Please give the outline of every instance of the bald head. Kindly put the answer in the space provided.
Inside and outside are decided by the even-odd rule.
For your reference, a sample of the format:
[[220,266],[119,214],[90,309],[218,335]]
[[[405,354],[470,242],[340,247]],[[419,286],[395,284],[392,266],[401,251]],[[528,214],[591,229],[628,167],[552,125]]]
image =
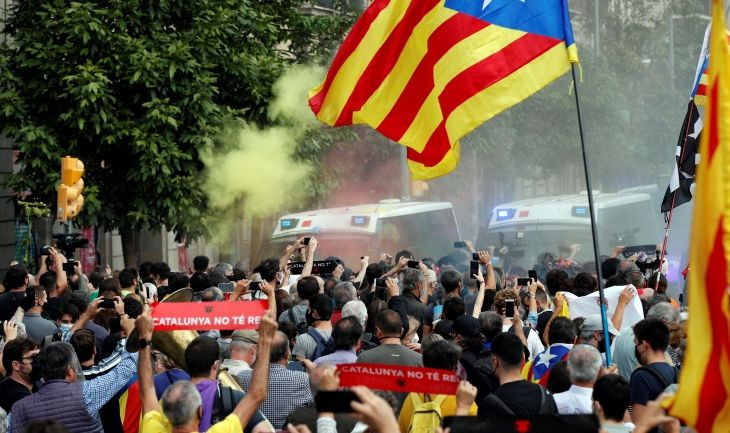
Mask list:
[[289,341],[286,335],[282,331],[277,331],[271,344],[270,353],[270,363],[281,363],[285,364],[288,360],[289,356]]
[[181,427],[193,423],[196,431],[199,423],[198,416],[198,410],[202,405],[201,395],[191,381],[181,380],[170,385],[162,396],[161,405],[164,414],[173,427]]

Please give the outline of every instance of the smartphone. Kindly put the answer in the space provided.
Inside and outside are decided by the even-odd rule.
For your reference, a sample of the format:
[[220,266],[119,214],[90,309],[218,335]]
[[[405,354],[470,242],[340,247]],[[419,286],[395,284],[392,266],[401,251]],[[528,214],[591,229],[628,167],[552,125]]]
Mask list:
[[538,281],[538,278],[536,270],[533,269],[528,271],[528,277],[533,280]]
[[229,292],[233,292],[235,287],[233,282],[229,282],[227,283],[220,283],[218,284],[218,288],[225,293]]
[[51,247],[52,246],[46,245],[42,247],[41,247],[39,255],[42,256],[46,256],[50,255],[50,251]]
[[462,241],[456,241],[458,242],[454,242],[454,248],[457,249],[462,248],[466,248],[466,242]]
[[472,260],[477,261],[481,260],[479,258],[479,254],[477,253],[472,253]]
[[311,237],[306,237],[302,239],[302,245],[304,246],[308,246],[311,239]]
[[383,288],[387,287],[386,284],[386,278],[376,278],[375,281],[375,286],[376,288],[380,287]]
[[479,267],[480,265],[478,261],[471,261],[470,264],[470,278],[476,278],[476,276],[479,272]]
[[409,260],[407,266],[410,268],[415,269],[419,269],[419,261],[413,260]]
[[101,302],[100,307],[100,308],[105,309],[114,309],[115,307],[115,301],[114,299],[106,298]]
[[251,281],[249,285],[249,292],[253,292],[261,290],[260,289],[261,282],[259,281]]
[[356,394],[351,391],[318,391],[315,397],[315,404],[318,412],[350,413],[353,412],[351,405],[351,401],[360,401]]
[[520,286],[529,286],[530,284],[530,278],[518,278],[517,281],[517,285]]
[[514,299],[505,299],[505,316],[509,318],[514,317],[515,314],[515,310]]

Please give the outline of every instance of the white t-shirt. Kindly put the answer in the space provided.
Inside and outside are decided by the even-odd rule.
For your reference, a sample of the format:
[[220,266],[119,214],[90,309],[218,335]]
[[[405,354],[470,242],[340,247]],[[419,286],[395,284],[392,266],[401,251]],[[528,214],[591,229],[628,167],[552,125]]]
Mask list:
[[[531,329],[529,333],[526,337],[527,343],[527,347],[529,351],[530,355],[530,359],[534,359],[540,353],[545,350],[545,348],[535,330]],[[508,332],[510,327],[513,325],[509,324],[503,324],[503,332]]]

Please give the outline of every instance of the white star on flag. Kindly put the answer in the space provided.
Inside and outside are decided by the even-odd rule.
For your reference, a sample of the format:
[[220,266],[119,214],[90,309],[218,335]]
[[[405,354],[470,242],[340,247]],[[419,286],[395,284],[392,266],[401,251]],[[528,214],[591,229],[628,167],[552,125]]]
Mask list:
[[[489,6],[489,4],[494,0],[483,0],[482,12],[483,11]],[[524,3],[527,0],[518,0]]]
[[538,356],[538,360],[536,364],[542,364],[549,367],[550,363],[551,359],[552,359],[558,356],[557,355],[553,355],[550,351],[549,349],[544,352]]

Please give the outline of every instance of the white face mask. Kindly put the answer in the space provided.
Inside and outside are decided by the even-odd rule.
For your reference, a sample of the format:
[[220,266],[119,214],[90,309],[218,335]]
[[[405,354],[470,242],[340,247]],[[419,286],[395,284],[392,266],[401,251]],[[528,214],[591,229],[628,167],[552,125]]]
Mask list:
[[71,329],[72,325],[70,324],[65,324],[63,323],[59,325],[59,328],[62,333],[68,333]]

